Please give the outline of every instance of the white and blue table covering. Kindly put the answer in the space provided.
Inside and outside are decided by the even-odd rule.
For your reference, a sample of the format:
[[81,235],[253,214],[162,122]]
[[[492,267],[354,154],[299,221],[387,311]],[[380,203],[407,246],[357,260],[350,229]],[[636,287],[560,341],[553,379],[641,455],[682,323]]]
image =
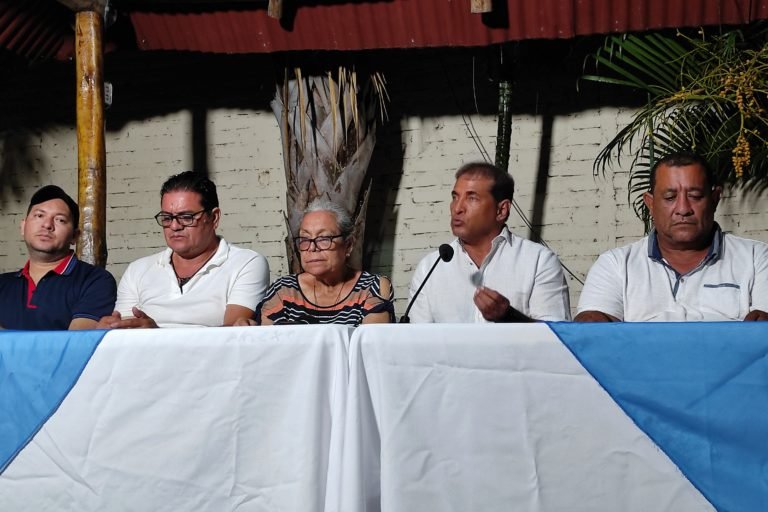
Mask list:
[[387,511],[433,510],[610,511],[768,511],[768,327],[758,323],[581,325],[556,323],[523,325],[367,325],[354,331],[335,326],[158,330],[68,333],[0,333],[0,511],[34,510]]
[[348,488],[342,508],[347,511],[481,510],[486,511],[753,511],[768,509],[768,325],[754,323],[686,324],[627,324],[593,325],[558,323],[509,326],[429,325],[363,327],[354,332],[350,349],[351,368],[342,481]]
[[348,328],[332,326],[321,330],[299,327],[141,330],[100,332],[76,333],[1,333],[0,338],[0,432],[4,470],[0,478],[0,511],[304,511],[323,510],[331,455],[339,451],[334,425],[341,423],[346,393]]

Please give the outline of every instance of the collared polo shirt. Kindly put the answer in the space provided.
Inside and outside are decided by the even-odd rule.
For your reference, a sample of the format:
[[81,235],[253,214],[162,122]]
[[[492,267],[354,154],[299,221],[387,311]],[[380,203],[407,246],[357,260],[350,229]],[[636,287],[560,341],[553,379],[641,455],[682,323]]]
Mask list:
[[724,233],[716,224],[713,241],[708,253],[697,267],[685,274],[679,274],[662,258],[655,231],[638,242],[603,253],[591,268],[580,297],[578,311],[600,311],[625,321],[710,321],[741,320],[753,309],[768,311],[768,244]]
[[172,250],[168,247],[163,251],[132,262],[125,271],[119,285],[116,309],[125,317],[133,317],[132,308],[137,307],[155,321],[159,327],[192,327],[219,326],[223,324],[226,306],[230,304],[243,306],[254,311],[264,295],[269,284],[269,268],[266,258],[254,251],[229,244],[220,238],[218,249],[213,256],[190,280],[180,287],[171,263]]
[[74,318],[84,318],[97,320],[112,313],[115,304],[116,284],[111,274],[103,269],[78,260],[73,253],[54,269],[45,275],[35,284],[29,274],[29,261],[21,270],[0,275],[0,326],[6,329],[31,330],[66,330]]
[[[409,314],[412,323],[487,323],[474,302],[474,294],[478,285],[493,289],[507,298],[513,308],[533,319],[555,321],[570,320],[570,311],[568,289],[559,259],[552,251],[541,245],[513,235],[505,226],[492,242],[491,250],[479,267],[471,259],[457,238],[450,244],[454,250],[454,255],[450,262],[440,262],[415,301]],[[435,251],[421,260],[414,273],[410,286],[411,300],[439,255],[439,251]]]

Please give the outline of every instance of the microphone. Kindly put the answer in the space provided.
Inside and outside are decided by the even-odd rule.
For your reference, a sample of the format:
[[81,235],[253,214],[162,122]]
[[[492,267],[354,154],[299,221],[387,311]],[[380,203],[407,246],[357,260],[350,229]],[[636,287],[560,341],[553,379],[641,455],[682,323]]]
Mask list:
[[417,297],[440,261],[448,262],[452,259],[454,252],[453,248],[448,244],[441,244],[438,248],[439,256],[431,268],[412,298],[404,314],[400,319],[399,323],[410,323],[410,319],[408,315]]

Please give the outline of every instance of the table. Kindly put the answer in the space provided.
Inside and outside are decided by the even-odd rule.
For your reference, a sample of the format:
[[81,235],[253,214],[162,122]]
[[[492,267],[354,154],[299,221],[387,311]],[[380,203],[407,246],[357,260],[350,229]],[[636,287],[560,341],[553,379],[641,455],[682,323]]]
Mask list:
[[[31,441],[0,476],[0,511],[129,511],[221,511],[234,510],[304,511],[323,510],[330,454],[339,451],[333,425],[341,422],[346,394],[348,328],[331,326],[321,330],[301,326],[293,327],[110,331],[102,340],[72,391]],[[16,354],[25,348],[16,342]],[[2,341],[12,334],[3,333]]]
[[[44,404],[54,412],[0,476],[0,510],[153,510],[386,512],[415,510],[634,511],[768,510],[768,327],[758,323],[585,325],[565,323],[516,325],[376,325],[352,330],[336,326],[110,331],[100,342],[86,342],[84,333],[47,333],[28,339],[29,333],[0,333],[0,449],[3,441],[4,413],[20,409],[19,394],[38,404],[41,396],[57,390],[65,397],[59,407]],[[36,384],[24,392],[14,376],[36,367],[78,369],[67,354],[80,348],[88,362],[75,387]],[[39,354],[53,351],[54,356],[46,363]]]

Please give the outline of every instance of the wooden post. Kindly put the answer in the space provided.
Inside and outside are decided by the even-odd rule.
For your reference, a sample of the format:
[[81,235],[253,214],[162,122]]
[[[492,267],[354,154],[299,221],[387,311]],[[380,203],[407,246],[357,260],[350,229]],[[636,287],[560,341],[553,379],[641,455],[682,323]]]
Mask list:
[[492,0],[471,0],[471,13],[488,13],[492,11]]
[[268,16],[278,19],[282,19],[283,9],[283,4],[284,0],[268,0]]
[[77,244],[77,256],[84,261],[104,267],[107,259],[106,230],[106,174],[102,39],[103,29],[103,14],[93,10],[77,12],[75,22],[77,91],[76,96],[78,156],[78,200],[80,211],[80,232]]

